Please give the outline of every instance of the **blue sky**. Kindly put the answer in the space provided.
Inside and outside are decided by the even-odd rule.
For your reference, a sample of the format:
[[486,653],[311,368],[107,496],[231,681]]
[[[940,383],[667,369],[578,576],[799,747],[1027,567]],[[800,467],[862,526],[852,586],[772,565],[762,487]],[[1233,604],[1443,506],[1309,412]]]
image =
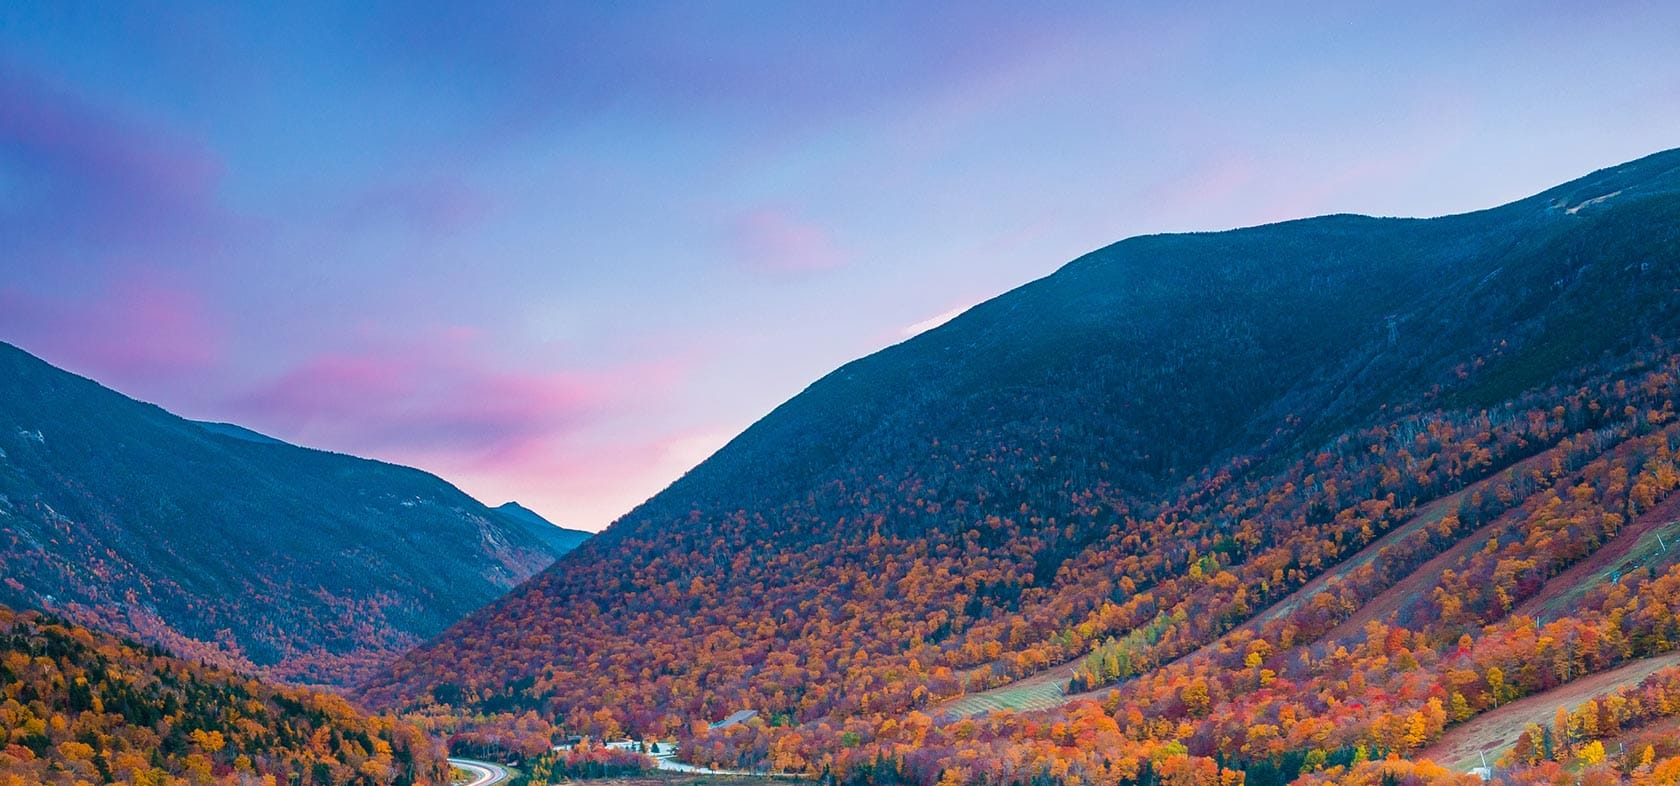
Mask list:
[[63,366],[191,417],[234,421],[300,443],[411,464],[439,473],[492,504],[513,497],[564,524],[598,530],[823,373],[1101,246],[1138,233],[1226,228],[1330,212],[1431,216],[1495,205],[1602,167],[1680,144],[1680,7],[1672,3],[1141,4],[901,3],[442,3],[88,4],[12,2],[0,7],[0,336]]

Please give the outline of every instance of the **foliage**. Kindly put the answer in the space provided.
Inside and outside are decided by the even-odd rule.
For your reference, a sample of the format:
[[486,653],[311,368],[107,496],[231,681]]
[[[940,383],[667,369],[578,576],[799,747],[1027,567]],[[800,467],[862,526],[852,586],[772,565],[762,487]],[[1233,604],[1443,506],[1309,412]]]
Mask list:
[[527,763],[527,770],[509,786],[544,786],[569,780],[580,780],[602,778],[615,778],[645,773],[655,768],[654,760],[641,752],[599,745],[587,740],[566,750],[548,752]]
[[154,647],[134,644],[32,612],[19,613],[0,607],[0,786],[102,783],[142,785],[283,783],[322,786],[353,784],[401,786],[448,783],[448,768],[440,747],[414,728],[385,717],[364,715],[340,697],[305,690],[276,687],[220,669],[176,660]]

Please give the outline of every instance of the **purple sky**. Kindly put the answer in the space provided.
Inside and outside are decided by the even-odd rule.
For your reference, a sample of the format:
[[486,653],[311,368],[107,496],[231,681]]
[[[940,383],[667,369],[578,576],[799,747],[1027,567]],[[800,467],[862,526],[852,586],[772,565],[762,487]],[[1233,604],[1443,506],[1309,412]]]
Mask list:
[[0,3],[0,339],[188,417],[233,421],[295,442],[424,467],[493,504],[513,497],[565,525],[599,530],[825,372],[1119,238],[1147,232],[1217,229],[1330,212],[1428,216],[1489,206],[1680,142],[1680,3],[1460,3],[1324,4],[1099,5],[1028,14],[1016,3],[770,3],[576,4],[424,3],[90,4]]

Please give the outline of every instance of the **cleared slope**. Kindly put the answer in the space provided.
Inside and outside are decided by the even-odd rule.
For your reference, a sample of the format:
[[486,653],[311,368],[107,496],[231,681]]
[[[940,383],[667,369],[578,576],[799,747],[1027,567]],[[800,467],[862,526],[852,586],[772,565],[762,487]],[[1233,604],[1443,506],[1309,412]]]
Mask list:
[[1553,690],[1524,698],[1480,715],[1450,730],[1438,741],[1416,755],[1459,770],[1479,765],[1483,754],[1491,764],[1514,745],[1519,735],[1531,724],[1549,725],[1558,707],[1573,710],[1579,705],[1622,686],[1636,684],[1654,672],[1680,664],[1680,651],[1629,663],[1618,668],[1580,678]]
[[[1372,563],[1387,550],[1454,511],[1468,495],[1485,491],[1493,482],[1490,477],[1426,504],[1402,524],[1394,528],[1351,557],[1336,564],[1282,599],[1259,612],[1232,632],[1184,657],[1194,658],[1213,650],[1242,631],[1252,631],[1269,622],[1281,620],[1326,589],[1331,582],[1344,578],[1357,568]],[[936,714],[960,717],[976,715],[1000,709],[1035,711],[1050,709],[1081,699],[1098,699],[1110,690],[1107,686],[1088,691],[1069,693],[1066,688],[1082,658],[1077,658],[1039,674],[998,687],[966,694],[934,706]],[[1449,551],[1420,567],[1413,575],[1421,578],[1431,575],[1430,566],[1444,564],[1454,552]],[[1539,464],[1550,459],[1549,454],[1540,454],[1513,465],[1508,472]],[[1416,587],[1398,587],[1385,592],[1384,597],[1403,598],[1417,593]],[[1356,624],[1346,624],[1325,635],[1325,639],[1334,639],[1363,625],[1363,618]],[[1484,532],[1496,526],[1498,522],[1491,522],[1478,532]],[[1472,543],[1477,539],[1472,535],[1464,539],[1464,543]]]
[[1566,611],[1571,602],[1577,600],[1595,585],[1615,581],[1634,570],[1646,568],[1658,574],[1680,559],[1680,495],[1676,495],[1641,516],[1591,555],[1549,581],[1541,591],[1517,607],[1513,613],[1543,620]]

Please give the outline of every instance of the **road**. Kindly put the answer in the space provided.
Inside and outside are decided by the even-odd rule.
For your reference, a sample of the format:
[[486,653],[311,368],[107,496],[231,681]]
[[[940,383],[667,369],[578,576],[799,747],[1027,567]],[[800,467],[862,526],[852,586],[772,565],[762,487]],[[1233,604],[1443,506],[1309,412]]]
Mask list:
[[759,773],[730,770],[717,770],[686,764],[667,757],[655,757],[658,769],[668,771],[694,774],[717,775],[747,776],[762,775]]
[[506,781],[509,777],[507,771],[501,766],[491,763],[479,761],[454,758],[449,758],[448,762],[455,767],[467,771],[475,777],[462,786],[489,786]]
[[[448,762],[455,767],[467,771],[473,775],[473,779],[459,786],[489,786],[505,782],[509,777],[507,772],[502,766],[487,762],[455,758],[449,758]],[[685,764],[666,757],[655,757],[658,769],[668,771],[692,774],[736,776],[757,776],[763,773],[732,770],[717,770]]]

